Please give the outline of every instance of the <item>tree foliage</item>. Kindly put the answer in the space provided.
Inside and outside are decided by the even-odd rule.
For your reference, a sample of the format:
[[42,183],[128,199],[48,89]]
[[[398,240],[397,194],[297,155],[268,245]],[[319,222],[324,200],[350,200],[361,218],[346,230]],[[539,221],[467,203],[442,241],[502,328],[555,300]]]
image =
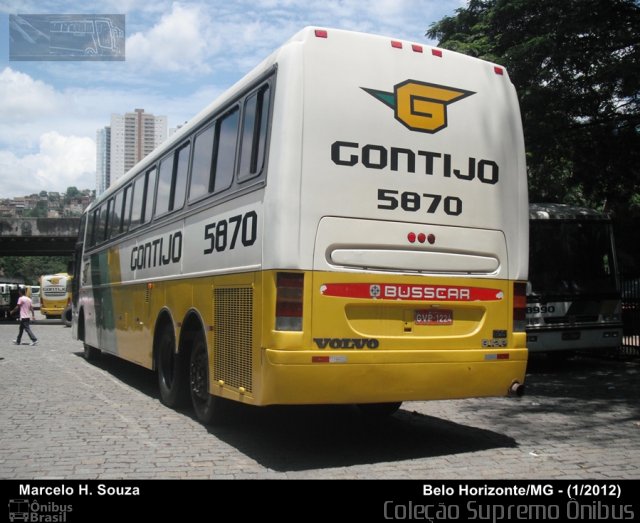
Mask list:
[[439,40],[440,46],[504,64],[507,68],[520,97],[527,149],[532,196],[544,199],[579,201],[600,207],[624,194],[628,199],[638,190],[640,68],[640,11],[636,0],[536,0],[471,0],[467,8],[459,9],[455,17],[447,17],[431,26],[428,35]]
[[54,274],[67,271],[67,264],[70,258],[62,256],[29,256],[25,257],[15,256],[8,256],[6,257],[0,257],[0,282],[4,276],[12,279],[23,280],[26,285],[37,285],[39,277],[45,274]]
[[81,192],[77,187],[73,186],[69,186],[67,189],[66,194],[66,198],[69,199],[75,198],[79,197],[82,193]]
[[610,211],[624,232],[631,232],[640,216],[640,7],[637,0],[470,0],[466,8],[457,9],[455,16],[447,17],[431,25],[426,35],[439,41],[440,46],[502,64],[506,67],[519,95],[525,136],[531,201],[550,201],[579,204]]

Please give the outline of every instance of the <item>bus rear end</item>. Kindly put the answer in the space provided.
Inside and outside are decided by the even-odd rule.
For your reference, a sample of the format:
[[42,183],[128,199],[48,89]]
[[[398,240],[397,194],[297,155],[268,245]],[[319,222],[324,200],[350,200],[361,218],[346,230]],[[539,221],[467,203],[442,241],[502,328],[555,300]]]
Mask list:
[[65,273],[50,275],[43,275],[40,280],[40,311],[47,318],[58,318],[62,316],[63,312],[67,306],[69,294],[67,287],[67,282],[69,275]]
[[[528,231],[526,175],[520,115],[513,87],[504,68],[445,50],[385,38],[333,30],[310,30],[300,37],[297,53],[304,63],[301,73],[302,97],[288,96],[288,101],[302,110],[299,169],[283,169],[274,177],[275,164],[270,165],[270,193],[280,199],[266,202],[279,226],[265,245],[265,318],[274,318],[264,326],[262,403],[376,403],[502,395],[522,391],[527,358],[525,324]],[[280,64],[277,97],[287,97],[281,78],[289,74],[286,61]]]

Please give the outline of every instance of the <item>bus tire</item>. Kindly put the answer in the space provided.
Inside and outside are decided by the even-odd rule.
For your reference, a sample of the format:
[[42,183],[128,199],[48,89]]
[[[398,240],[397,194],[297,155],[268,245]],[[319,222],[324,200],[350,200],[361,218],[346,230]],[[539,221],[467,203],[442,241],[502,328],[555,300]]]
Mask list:
[[381,403],[359,404],[357,405],[358,409],[363,416],[370,419],[383,419],[391,416],[398,411],[402,403],[403,402],[392,402],[388,403]]
[[199,421],[206,425],[214,423],[218,415],[220,399],[210,394],[209,389],[209,367],[207,346],[206,341],[203,335],[199,334],[195,339],[191,353],[189,369],[189,386],[191,399],[194,411]]
[[64,310],[62,314],[62,321],[65,327],[71,327],[72,323],[72,309],[71,304],[64,309]]
[[84,346],[84,356],[86,360],[90,362],[94,362],[100,359],[101,355],[101,351],[97,348],[91,346],[85,343]]
[[186,405],[187,393],[187,368],[183,353],[175,353],[175,338],[172,327],[167,326],[160,332],[156,354],[156,364],[161,403],[171,408],[180,407]]

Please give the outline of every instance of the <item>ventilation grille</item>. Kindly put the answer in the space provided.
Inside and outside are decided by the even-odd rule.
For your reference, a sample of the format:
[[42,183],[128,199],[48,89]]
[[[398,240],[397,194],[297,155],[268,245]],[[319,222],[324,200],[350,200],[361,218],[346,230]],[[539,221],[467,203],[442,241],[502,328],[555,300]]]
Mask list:
[[251,288],[216,288],[214,292],[214,377],[215,381],[223,380],[226,385],[237,388],[242,387],[248,392],[252,392],[252,330],[253,292]]

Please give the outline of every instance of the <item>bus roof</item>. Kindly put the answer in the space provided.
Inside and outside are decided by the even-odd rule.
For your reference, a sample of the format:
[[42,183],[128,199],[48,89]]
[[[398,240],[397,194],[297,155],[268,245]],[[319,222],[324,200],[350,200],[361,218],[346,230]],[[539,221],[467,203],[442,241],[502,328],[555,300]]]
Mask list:
[[529,206],[529,218],[532,220],[599,220],[606,221],[610,219],[607,213],[588,208],[556,203],[531,203]]
[[[319,37],[326,38],[329,33],[333,36],[339,35],[356,40],[361,39],[392,41],[394,45],[401,45],[404,43],[387,36],[370,34],[340,29],[320,28],[313,26],[307,26],[296,33],[275,50],[238,81],[223,92],[207,106],[194,116],[173,135],[166,140],[117,180],[99,196],[85,209],[85,213],[92,211],[101,203],[117,192],[117,190],[130,182],[136,175],[152,166],[176,145],[186,138],[196,129],[219,112],[224,111],[236,94],[251,85],[255,80],[268,71],[277,63],[281,53],[289,46],[298,44],[310,39]],[[447,55],[467,64],[482,62],[486,64],[495,64],[452,51],[447,50]],[[432,49],[432,46],[405,41],[404,45],[420,48]],[[499,66],[501,76],[506,74],[504,68]],[[436,52],[440,57],[440,50]]]

